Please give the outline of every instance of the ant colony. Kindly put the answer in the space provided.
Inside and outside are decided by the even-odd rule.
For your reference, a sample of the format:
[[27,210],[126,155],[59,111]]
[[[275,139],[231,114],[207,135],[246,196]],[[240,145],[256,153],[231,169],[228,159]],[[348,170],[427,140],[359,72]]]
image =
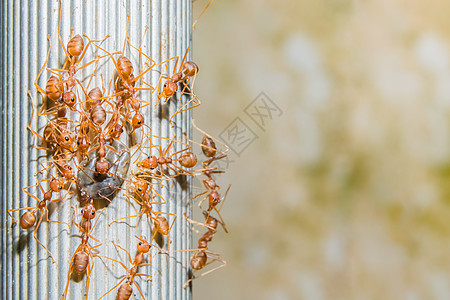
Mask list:
[[[155,279],[154,258],[170,260],[177,255],[190,256],[189,265],[184,266],[186,280],[178,283],[186,289],[192,281],[226,265],[220,255],[209,250],[209,244],[218,230],[218,224],[228,233],[220,211],[230,187],[223,192],[214,177],[225,172],[214,163],[227,157],[228,147],[199,128],[190,117],[192,110],[202,104],[194,92],[194,82],[200,68],[194,62],[186,60],[190,48],[185,49],[184,57],[175,56],[158,62],[145,53],[143,45],[133,45],[128,36],[129,17],[126,24],[125,39],[119,49],[110,49],[106,46],[109,36],[91,38],[72,29],[70,36],[61,36],[61,11],[60,7],[57,45],[48,37],[49,46],[44,64],[40,68],[34,85],[39,94],[37,100],[28,92],[34,110],[28,128],[33,138],[33,146],[41,157],[34,184],[22,188],[28,206],[7,210],[14,224],[31,235],[26,247],[35,242],[53,263],[65,265],[67,273],[57,276],[66,280],[58,292],[62,300],[71,298],[74,282],[83,282],[81,294],[88,300],[90,284],[98,283],[96,289],[102,289],[100,299],[128,299],[134,294],[145,300],[142,286]],[[61,230],[71,242],[77,244],[76,250],[70,249],[71,261],[59,261],[55,252],[62,249],[51,246],[55,239],[39,238],[44,230],[38,230],[43,223],[48,227],[48,232]],[[177,223],[186,230],[192,230],[199,235],[197,247],[184,248],[171,238],[171,232]],[[121,272],[114,275],[117,280],[104,282],[94,274],[98,265]],[[167,192],[171,187],[184,185],[185,202],[169,205],[171,194]],[[203,220],[194,220],[186,208],[196,200],[201,209],[204,201]],[[64,51],[64,65],[49,66],[52,50],[59,47]],[[202,184],[201,191],[189,196],[189,183],[195,175]],[[188,133],[192,126],[204,136],[200,142],[190,139]],[[116,235],[120,227],[132,228],[133,234],[126,237]],[[103,225],[111,229],[108,237],[97,233],[95,229]],[[165,121],[168,129],[165,133],[158,129]],[[185,120],[182,128],[178,126],[182,116]],[[148,34],[146,27],[142,40]],[[60,219],[65,214],[71,218]],[[198,157],[193,151],[198,148]],[[160,269],[169,264],[161,264]]]

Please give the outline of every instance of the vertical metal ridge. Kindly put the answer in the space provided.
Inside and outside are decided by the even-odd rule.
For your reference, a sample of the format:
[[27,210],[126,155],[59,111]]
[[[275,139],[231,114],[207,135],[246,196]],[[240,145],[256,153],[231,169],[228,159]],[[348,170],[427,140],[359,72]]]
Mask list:
[[[0,290],[5,291],[6,274],[5,270],[7,267],[5,256],[6,252],[5,244],[6,246],[6,217],[4,213],[0,215],[1,225],[1,255],[0,253],[2,276],[1,275]],[[4,105],[3,103],[5,98],[4,87],[0,85],[0,112],[2,112],[0,115],[0,157],[4,163],[3,157],[4,139],[4,128],[3,123],[4,119],[3,115]],[[5,1],[0,4],[0,23],[2,28],[6,28],[6,24],[4,23]],[[4,73],[5,66],[3,57],[0,57],[0,78],[5,78]],[[4,181],[3,170],[1,167],[0,176],[0,188],[1,194],[3,197],[4,185]],[[5,37],[4,30],[0,30],[0,44],[4,47],[5,43]],[[6,202],[2,201],[1,205],[3,213],[6,211],[5,206]],[[4,48],[0,51],[4,52]]]
[[[18,127],[16,123],[17,117],[15,106],[10,105],[10,116],[14,117],[9,121],[11,138],[8,140],[14,142],[10,150],[9,162],[9,166],[11,170],[12,178],[9,188],[10,189],[13,200],[17,199],[17,191],[14,183],[18,180],[17,172],[18,172],[16,156],[18,150],[16,142],[16,136],[12,134]],[[15,38],[13,42],[13,53],[19,53],[20,49],[18,45],[20,42],[20,2],[16,1],[14,7],[14,13],[13,17],[14,21],[14,26],[13,37]],[[23,269],[23,263],[21,263],[23,256],[23,252],[21,252],[19,257],[15,257],[13,267],[18,268],[13,270],[14,275],[19,276]],[[14,56],[12,54],[14,69],[11,68],[15,74],[16,78],[20,78],[20,69],[18,68],[20,61],[20,56]],[[17,99],[20,80],[15,80],[12,84],[12,99]],[[15,284],[16,292],[15,290],[16,297],[23,297],[22,291],[23,287],[22,279]],[[16,230],[17,235],[20,237],[20,231]],[[23,204],[23,201],[19,202]]]
[[[6,77],[7,84],[5,88],[6,92],[6,96],[3,100],[4,106],[3,114],[4,114],[5,133],[4,137],[4,167],[3,169],[5,181],[4,190],[5,199],[11,199],[11,189],[10,185],[11,177],[7,175],[11,172],[10,162],[11,158],[10,144],[11,138],[11,133],[9,121],[10,109],[10,102],[6,99],[12,99],[12,76]],[[17,229],[11,229],[8,225],[7,227],[8,234],[6,238],[7,242],[7,266],[9,272],[13,275],[13,269],[14,263],[12,254],[13,252],[13,242],[17,236]],[[11,58],[12,48],[12,39],[10,39],[5,43],[7,49],[3,52],[5,56],[6,65],[6,69],[11,72],[12,68]],[[6,16],[7,24],[7,28],[12,28],[13,20],[12,16],[13,14],[13,2],[9,1],[8,4]],[[13,276],[6,276],[6,283],[9,299],[11,299],[14,295],[15,290],[13,286],[12,279]],[[10,205],[12,201],[3,201],[6,209],[10,209]],[[9,29],[7,35],[11,36],[13,33],[11,29]]]

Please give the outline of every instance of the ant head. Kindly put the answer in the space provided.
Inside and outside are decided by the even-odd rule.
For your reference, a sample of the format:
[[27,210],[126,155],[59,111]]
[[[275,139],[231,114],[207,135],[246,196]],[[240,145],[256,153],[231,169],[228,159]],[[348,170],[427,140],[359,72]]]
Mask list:
[[153,169],[157,167],[158,165],[158,160],[156,156],[153,155],[146,158],[140,162],[137,163],[137,166],[140,167],[148,169]]
[[144,123],[144,117],[141,113],[137,112],[136,112],[132,119],[132,123],[133,131],[136,129],[140,128]]
[[70,108],[74,107],[76,103],[77,98],[74,92],[70,91],[67,91],[63,93],[63,98],[62,98],[64,103]]
[[53,178],[50,183],[50,187],[53,192],[58,192],[63,189],[64,183],[64,179],[62,178]]
[[143,193],[147,192],[149,186],[147,182],[141,180],[137,180],[134,184],[137,192],[139,193]]
[[60,146],[65,149],[71,151],[72,149],[72,138],[68,132],[64,131],[63,131],[58,134],[57,132],[57,141],[59,145]]
[[77,141],[78,150],[82,153],[86,153],[88,150],[90,146],[90,143],[86,135],[79,135]]
[[97,173],[102,174],[106,174],[110,168],[110,164],[106,159],[104,160],[98,160],[95,164],[95,168]]
[[81,210],[82,216],[84,219],[89,220],[93,219],[95,216],[96,211],[92,203],[89,203]]
[[113,138],[114,139],[119,139],[121,134],[123,133],[123,126],[120,124],[116,124],[109,132],[109,137]]
[[138,238],[139,240],[137,248],[138,252],[143,253],[148,253],[150,250],[151,246],[147,241],[145,237],[141,236]]
[[164,83],[163,88],[163,93],[162,93],[164,98],[170,98],[176,91],[178,87],[176,83],[175,82],[171,80],[168,80]]
[[73,169],[69,164],[65,163],[61,165],[61,172],[64,178],[69,179],[70,179],[74,178],[75,174],[74,170]]

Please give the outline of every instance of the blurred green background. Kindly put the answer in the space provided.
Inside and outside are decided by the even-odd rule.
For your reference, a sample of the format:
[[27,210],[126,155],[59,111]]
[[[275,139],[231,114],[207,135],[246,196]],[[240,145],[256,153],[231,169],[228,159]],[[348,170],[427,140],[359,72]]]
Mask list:
[[[231,233],[218,232],[209,249],[221,254],[229,265],[194,282],[194,299],[450,299],[450,90],[450,1],[385,0],[347,1],[343,0],[299,1],[216,0],[198,22],[194,34],[193,57],[201,69],[196,81],[196,93],[203,103],[194,113],[197,124],[214,136],[222,135],[237,117],[259,137],[238,155],[231,151],[226,174],[217,178],[223,194],[228,184],[232,185],[221,214]],[[266,118],[262,129],[246,113],[246,109],[263,91],[283,112]],[[209,1],[197,0],[194,4],[194,20]]]

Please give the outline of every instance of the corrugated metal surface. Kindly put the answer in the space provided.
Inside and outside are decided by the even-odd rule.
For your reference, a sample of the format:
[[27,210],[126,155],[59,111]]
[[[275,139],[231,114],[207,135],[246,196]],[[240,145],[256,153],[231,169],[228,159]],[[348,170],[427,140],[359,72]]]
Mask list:
[[[35,173],[42,168],[38,164],[45,161],[45,153],[32,148],[32,134],[26,129],[32,114],[31,102],[27,94],[30,89],[35,104],[42,101],[33,83],[46,57],[48,46],[47,35],[51,36],[51,54],[47,66],[51,68],[62,68],[65,56],[58,40],[58,23],[59,1],[18,1],[8,0],[1,3],[2,40],[1,73],[2,78],[1,91],[2,119],[0,124],[2,137],[1,157],[2,227],[2,278],[0,285],[3,299],[59,299],[65,289],[70,260],[81,240],[74,225],[70,230],[63,224],[51,224],[43,221],[37,233],[39,239],[55,257],[56,263],[52,263],[46,252],[33,238],[33,229],[23,230],[17,225],[12,227],[12,220],[7,214],[8,209],[37,205],[36,201],[23,193],[20,188],[37,183]],[[100,47],[111,50],[122,50],[126,29],[127,15],[130,15],[129,34],[131,45],[142,45],[143,52],[149,55],[157,62],[177,55],[182,57],[191,42],[191,0],[153,1],[130,1],[116,0],[93,1],[89,0],[67,1],[63,0],[61,15],[61,36],[64,44],[68,42],[72,27],[75,34],[85,34],[92,39],[98,39],[111,35]],[[123,216],[136,214],[140,207],[131,204],[122,197],[116,197],[112,203],[104,210],[92,235],[102,243],[98,253],[120,260],[130,267],[124,252],[111,245],[113,240],[135,255],[137,241],[134,234],[150,236],[150,230],[144,217],[136,228],[136,219],[108,226],[109,222]],[[190,253],[175,253],[168,255],[157,255],[154,250],[153,267],[141,268],[140,272],[153,275],[153,282],[137,279],[146,299],[191,299],[190,290],[182,290],[187,277]],[[192,249],[191,237],[182,213],[186,210],[185,204],[189,196],[188,184],[178,181],[174,181],[160,191],[169,204],[155,207],[155,210],[175,213],[178,217],[171,232],[172,249]],[[173,114],[178,106],[175,100],[155,110],[153,104],[143,109],[147,124],[151,126],[153,135],[171,137],[174,133],[181,138],[183,131],[190,132],[190,113],[178,114],[174,120],[176,125],[173,129],[166,118]],[[95,257],[88,299],[97,299],[116,284],[126,272],[120,265]],[[70,222],[72,217],[72,205],[79,203],[74,197],[70,197],[63,203],[52,206],[49,219]],[[77,282],[71,279],[68,299],[82,299],[85,292],[86,275]],[[105,59],[97,72],[104,74],[104,84],[107,89],[114,68],[110,60]],[[137,74],[139,63],[139,54],[127,46],[124,54],[131,59]],[[146,82],[156,85],[159,78],[159,72],[151,71],[144,77]],[[44,118],[34,119],[31,127],[42,130],[46,123]],[[140,98],[155,100],[156,94],[142,91]],[[43,88],[50,74],[44,71],[38,83]],[[100,76],[95,76],[90,87],[101,86]],[[89,70],[77,72],[77,79],[89,76]],[[88,55],[103,54],[93,47]],[[117,289],[104,298],[114,299]],[[141,299],[139,293],[134,289],[135,299]],[[184,145],[176,144],[175,150],[181,150]],[[170,73],[173,67],[174,60],[169,63]],[[163,139],[163,147],[169,143]],[[42,193],[37,193],[38,197],[42,199]],[[148,29],[144,36],[146,25]]]

